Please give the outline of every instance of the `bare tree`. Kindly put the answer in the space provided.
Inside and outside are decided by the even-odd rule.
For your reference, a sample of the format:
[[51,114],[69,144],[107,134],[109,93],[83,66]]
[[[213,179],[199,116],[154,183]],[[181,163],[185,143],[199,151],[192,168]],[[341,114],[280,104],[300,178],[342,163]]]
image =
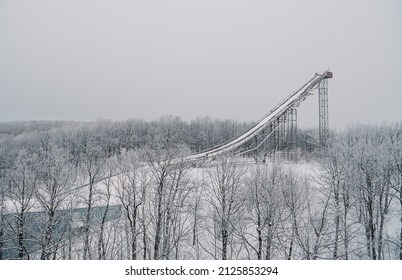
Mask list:
[[82,164],[82,171],[86,180],[86,186],[88,187],[88,191],[86,199],[86,204],[87,208],[86,212],[84,230],[84,238],[83,259],[91,259],[90,240],[91,236],[90,231],[92,223],[92,209],[94,205],[96,197],[96,183],[104,177],[104,169],[105,157],[98,145],[90,139],[83,138],[82,144],[84,145],[85,153],[84,155],[85,157]]
[[166,246],[167,238],[166,234],[167,226],[171,221],[171,214],[172,206],[176,201],[177,194],[183,190],[182,186],[184,175],[184,168],[183,163],[176,160],[187,152],[187,148],[170,142],[170,135],[162,146],[157,145],[154,149],[149,148],[145,150],[145,154],[146,162],[150,169],[151,179],[149,192],[147,194],[151,196],[150,207],[154,209],[154,213],[152,218],[154,222],[154,235],[153,258],[156,259],[166,258]]
[[169,175],[168,188],[164,202],[166,206],[163,224],[162,258],[165,259],[173,259],[171,258],[179,259],[181,249],[183,241],[190,236],[192,227],[190,223],[192,221],[191,216],[193,213],[190,205],[191,201],[191,196],[194,191],[194,185],[191,180],[188,171],[183,162],[177,164]]
[[389,183],[395,194],[397,200],[399,200],[400,223],[399,246],[399,259],[402,260],[402,121],[389,127],[388,131],[387,140],[386,147],[387,145],[387,152],[386,154],[389,159],[389,165],[386,171],[390,176],[385,178],[389,178]]
[[218,227],[219,236],[214,236],[221,240],[220,248],[219,249],[222,261],[229,258],[229,241],[235,231],[237,222],[242,213],[244,202],[244,190],[242,182],[243,175],[245,174],[245,169],[239,166],[239,164],[234,157],[223,156],[219,158],[214,166],[209,171],[209,185],[207,197],[208,202],[212,208],[215,218],[214,222]]
[[[348,161],[343,150],[341,139],[335,139],[318,159],[318,162],[321,168],[318,172],[319,182],[324,188],[328,188],[329,202],[329,206],[334,216],[334,231],[333,250],[332,255],[333,259],[343,258],[348,259],[349,243],[349,230],[348,225],[349,211],[351,207],[350,194],[350,189],[348,183]],[[343,253],[340,252],[341,243],[343,243]]]
[[3,255],[5,239],[5,216],[6,212],[5,201],[5,197],[7,185],[6,170],[3,166],[0,166],[0,260],[4,259],[3,258]]
[[[60,225],[66,222],[61,220],[66,217],[64,217],[58,213],[69,194],[69,189],[74,181],[74,169],[69,160],[69,154],[65,151],[56,147],[53,143],[47,150],[40,150],[38,159],[41,163],[37,171],[38,175],[37,186],[35,190],[35,196],[41,206],[46,214],[45,220],[43,226],[44,231],[41,235],[40,245],[42,246],[40,259],[50,259],[55,252],[61,239],[59,236],[57,241],[53,236],[57,226],[62,226]],[[62,231],[62,228],[57,231]]]
[[[253,250],[257,255],[257,259],[271,259],[275,233],[283,204],[280,198],[280,188],[282,173],[282,166],[277,162],[273,162],[269,164],[258,165],[251,171],[249,176],[246,181],[248,188],[247,201],[248,219],[256,230],[256,236],[247,230],[249,228],[249,224],[246,225],[246,232],[242,235],[245,241]],[[256,239],[258,245],[252,245],[250,238],[252,239]]]
[[356,167],[355,172],[357,191],[357,195],[359,199],[360,205],[359,211],[361,219],[366,231],[367,251],[368,256],[373,259],[382,258],[383,230],[385,216],[390,205],[389,195],[389,186],[384,179],[382,175],[384,161],[381,160],[381,154],[383,154],[383,135],[379,135],[374,131],[367,129],[359,132],[361,139],[360,143],[355,148],[352,154],[352,159]]
[[[285,256],[286,259],[301,258],[311,259],[312,256],[311,251],[311,236],[308,232],[309,223],[308,208],[308,203],[309,195],[307,177],[299,175],[292,169],[286,169],[282,177],[281,190],[282,197],[285,207],[281,217],[281,237],[284,248]],[[298,248],[302,250],[300,252],[296,250]]]
[[99,235],[97,247],[98,249],[98,260],[106,259],[107,251],[107,243],[108,238],[106,238],[105,234],[107,229],[106,226],[107,219],[111,202],[112,192],[111,187],[114,179],[113,177],[116,172],[116,161],[114,157],[108,159],[105,163],[105,170],[104,175],[106,176],[102,183],[103,188],[99,192],[99,198],[101,206],[102,206],[99,211],[99,215],[98,219],[101,219],[98,221],[99,227]]
[[11,189],[9,194],[14,207],[13,211],[16,218],[16,228],[18,255],[18,259],[24,259],[29,258],[26,241],[27,239],[26,217],[27,213],[34,205],[33,198],[37,180],[35,167],[37,162],[37,155],[28,153],[26,150],[21,150],[18,154],[13,167],[10,173],[10,185]]
[[123,150],[117,160],[118,172],[116,179],[113,183],[115,189],[119,200],[122,206],[124,218],[128,224],[129,238],[129,245],[131,253],[130,258],[134,260],[137,259],[138,243],[138,237],[142,230],[140,219],[140,211],[145,199],[146,190],[149,180],[146,175],[146,171],[143,164],[141,164],[139,153],[135,151],[131,151]]

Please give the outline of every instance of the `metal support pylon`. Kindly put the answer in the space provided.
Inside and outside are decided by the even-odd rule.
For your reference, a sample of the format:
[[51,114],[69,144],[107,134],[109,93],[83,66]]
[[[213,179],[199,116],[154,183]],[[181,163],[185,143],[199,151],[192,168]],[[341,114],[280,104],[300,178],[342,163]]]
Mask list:
[[288,110],[287,115],[288,115],[287,120],[288,126],[287,124],[288,129],[287,146],[287,153],[288,161],[292,161],[296,160],[296,152],[297,122],[297,110],[294,108],[292,108]]
[[329,131],[328,110],[328,79],[326,78],[322,80],[321,80],[318,86],[319,109],[319,143],[320,147],[326,146],[329,135]]

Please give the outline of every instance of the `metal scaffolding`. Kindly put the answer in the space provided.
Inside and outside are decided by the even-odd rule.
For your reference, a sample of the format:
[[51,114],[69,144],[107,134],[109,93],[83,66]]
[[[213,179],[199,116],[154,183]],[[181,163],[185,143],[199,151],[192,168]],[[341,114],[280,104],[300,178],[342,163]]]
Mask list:
[[290,161],[296,160],[296,146],[297,140],[296,142],[297,132],[297,109],[295,108],[290,108],[287,112],[287,142],[286,146],[287,148],[287,160]]
[[326,146],[329,135],[328,109],[328,78],[323,78],[320,82],[318,86],[319,109],[319,143],[320,147]]

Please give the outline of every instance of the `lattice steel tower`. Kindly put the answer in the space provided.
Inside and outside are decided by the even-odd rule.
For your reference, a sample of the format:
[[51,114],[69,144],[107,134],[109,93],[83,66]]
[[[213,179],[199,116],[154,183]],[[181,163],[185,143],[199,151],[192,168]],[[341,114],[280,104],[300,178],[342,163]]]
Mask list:
[[333,77],[332,72],[327,71],[326,74],[327,73],[325,77],[320,82],[318,86],[319,109],[319,145],[322,147],[327,145],[327,140],[329,136],[329,132],[328,109],[328,79]]
[[287,113],[288,115],[287,120],[288,118],[287,127],[288,132],[287,145],[287,161],[296,160],[296,156],[297,138],[297,109],[295,108],[290,108]]

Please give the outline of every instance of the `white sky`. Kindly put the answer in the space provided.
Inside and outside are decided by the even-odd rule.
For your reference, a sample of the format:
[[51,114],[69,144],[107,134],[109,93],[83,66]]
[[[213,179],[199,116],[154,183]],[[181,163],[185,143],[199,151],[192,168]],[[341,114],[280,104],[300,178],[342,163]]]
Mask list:
[[[112,1],[92,0],[58,0],[12,1],[0,0],[0,121],[23,120],[92,120],[103,118],[118,120],[130,118],[154,119],[169,114],[188,120],[201,116],[248,121],[257,120],[285,97],[302,85],[316,73],[329,68],[335,74],[329,85],[330,128],[342,128],[354,123],[377,123],[402,120],[402,1],[396,0],[331,1],[327,0],[285,1],[239,0],[168,0],[152,1],[116,0]],[[316,96],[312,96],[299,110],[299,118],[303,126],[317,126],[318,112]]]

